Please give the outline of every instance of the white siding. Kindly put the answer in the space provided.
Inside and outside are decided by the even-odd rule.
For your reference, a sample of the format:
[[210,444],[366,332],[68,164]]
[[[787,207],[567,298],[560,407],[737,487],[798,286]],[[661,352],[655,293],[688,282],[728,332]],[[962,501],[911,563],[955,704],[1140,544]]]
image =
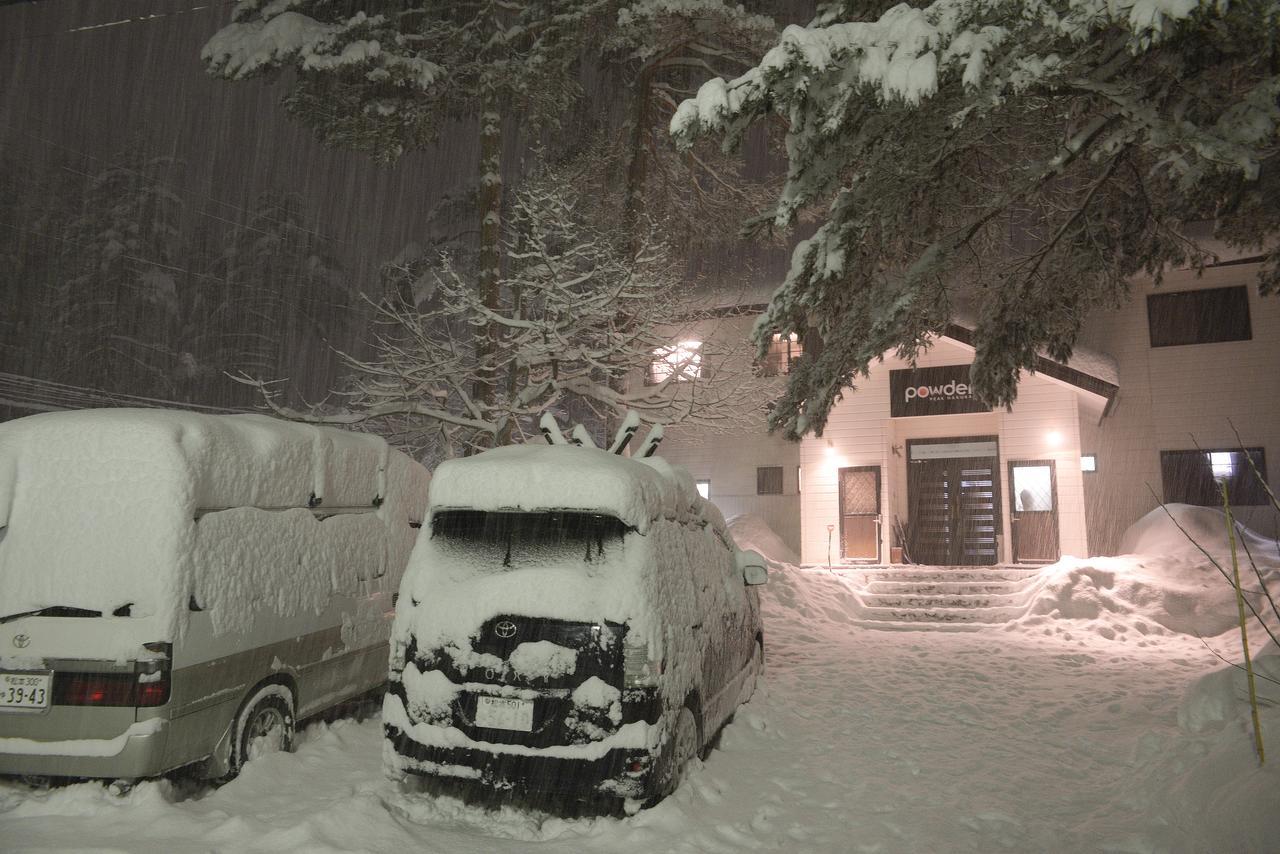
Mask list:
[[[659,453],[662,457],[689,470],[695,480],[710,480],[710,497],[727,519],[745,512],[761,516],[791,549],[799,551],[800,509],[796,499],[799,444],[768,434],[764,425],[763,403],[780,392],[784,378],[756,382],[755,390],[760,396],[753,411],[754,420],[737,429],[730,423],[720,429],[678,424],[667,429]],[[735,336],[744,342],[748,339],[755,317],[738,317],[711,322],[682,331],[681,336],[701,340]],[[784,495],[757,495],[757,467],[782,466]],[[732,369],[736,371],[750,371],[749,364]]]
[[[669,431],[662,455],[689,468],[696,478],[712,481],[712,496],[728,516],[747,511],[763,516],[808,564],[828,561],[828,525],[836,526],[830,538],[832,559],[839,557],[837,473],[842,466],[881,466],[882,559],[888,561],[894,515],[907,519],[905,442],[909,439],[975,435],[998,436],[1001,473],[1002,560],[1009,560],[1009,460],[1054,460],[1057,483],[1061,551],[1062,555],[1113,554],[1125,529],[1155,506],[1161,493],[1160,450],[1237,446],[1227,419],[1234,422],[1246,447],[1263,446],[1271,488],[1280,490],[1280,299],[1256,294],[1257,264],[1208,269],[1201,278],[1183,270],[1168,275],[1161,289],[1169,291],[1247,284],[1253,340],[1151,349],[1149,342],[1146,295],[1154,290],[1149,282],[1135,282],[1131,301],[1116,310],[1099,312],[1087,321],[1080,343],[1117,359],[1121,391],[1103,419],[1103,399],[1043,375],[1023,375],[1015,407],[990,413],[891,419],[889,413],[889,371],[907,366],[889,356],[833,407],[824,435],[793,444],[767,435],[761,426],[730,432],[675,427]],[[972,349],[944,338],[918,361],[921,367],[970,363]],[[767,465],[784,466],[785,496],[757,496],[755,468]],[[1269,507],[1237,509],[1243,521],[1266,534],[1275,534],[1277,519]],[[752,318],[720,321],[712,334],[748,336]],[[1081,452],[1097,454],[1098,472],[1083,475],[1078,464]],[[803,490],[797,501],[796,465],[802,467]]]
[[[1132,300],[1115,312],[1101,312],[1088,320],[1081,343],[1109,352],[1120,364],[1120,391],[1110,414],[1100,421],[1081,412],[1082,451],[1098,456],[1098,472],[1085,476],[1090,543],[1095,553],[1114,553],[1125,528],[1158,505],[1154,495],[1163,497],[1159,451],[1237,446],[1228,419],[1238,428],[1245,446],[1265,448],[1268,478],[1274,490],[1280,487],[1280,298],[1259,296],[1256,287],[1257,264],[1207,269],[1201,278],[1186,270],[1169,274],[1158,290],[1149,282],[1134,283]],[[1149,346],[1146,294],[1247,284],[1253,340],[1155,348]],[[1242,521],[1267,535],[1276,533],[1274,512],[1268,507],[1236,508]]]
[[[889,356],[833,408],[823,436],[806,438],[801,444],[801,460],[806,488],[802,498],[802,560],[807,563],[827,562],[828,525],[836,525],[831,548],[832,559],[839,558],[837,472],[843,466],[877,465],[882,467],[882,559],[888,561],[895,517],[908,521],[906,442],[911,439],[995,435],[999,443],[1001,494],[1001,560],[1009,560],[1009,460],[1054,460],[1057,477],[1061,553],[1087,555],[1083,486],[1079,466],[1079,421],[1076,402],[1082,393],[1042,375],[1024,375],[1019,386],[1019,398],[1012,410],[956,415],[890,418],[889,373],[909,365]],[[944,338],[918,360],[919,367],[968,364],[972,359],[972,349]],[[1052,433],[1058,433],[1058,443],[1049,441]]]

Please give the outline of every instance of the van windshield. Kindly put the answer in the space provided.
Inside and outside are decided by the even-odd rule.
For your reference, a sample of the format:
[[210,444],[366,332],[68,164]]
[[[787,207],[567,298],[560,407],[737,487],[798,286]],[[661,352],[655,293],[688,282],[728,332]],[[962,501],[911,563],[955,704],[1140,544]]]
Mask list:
[[536,511],[528,512],[461,510],[441,510],[432,514],[431,537],[443,545],[465,551],[481,561],[507,567],[567,560],[591,563],[606,560],[613,549],[620,545],[629,528],[620,520],[608,515],[577,511]]

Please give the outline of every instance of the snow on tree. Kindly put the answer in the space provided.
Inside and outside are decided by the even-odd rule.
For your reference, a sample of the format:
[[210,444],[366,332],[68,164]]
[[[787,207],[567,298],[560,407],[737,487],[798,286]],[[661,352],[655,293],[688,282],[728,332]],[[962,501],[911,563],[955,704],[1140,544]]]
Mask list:
[[777,188],[763,181],[743,178],[740,158],[722,156],[711,145],[678,153],[665,131],[681,100],[694,94],[698,85],[709,78],[735,76],[751,68],[757,56],[777,38],[777,28],[770,18],[718,0],[639,0],[621,5],[603,43],[603,57],[620,72],[627,114],[620,138],[586,149],[584,168],[612,173],[612,182],[602,176],[596,180],[615,189],[600,193],[600,204],[631,229],[647,214],[661,225],[666,241],[681,246],[722,241],[735,232],[742,210],[758,209]]
[[793,437],[822,430],[832,404],[886,350],[913,358],[960,311],[977,317],[974,391],[991,404],[1009,404],[1016,398],[1018,372],[1033,366],[1037,352],[1065,360],[1089,310],[1121,301],[1134,274],[1212,260],[1190,225],[1209,220],[1215,237],[1230,246],[1267,254],[1259,287],[1265,295],[1280,290],[1280,106],[1280,6],[1274,0],[1246,3],[1170,0],[939,0],[917,9],[899,4],[873,20],[857,20],[860,3],[827,3],[808,27],[789,26],[756,67],[732,80],[713,79],[680,106],[670,128],[682,146],[705,134],[721,134],[732,148],[752,124],[773,115],[787,122],[788,181],[771,214],[778,225],[791,225],[801,210],[826,206],[825,222],[795,248],[790,271],[755,330],[761,348],[774,334],[817,328],[823,347],[797,364],[769,425]]
[[[232,22],[213,36],[201,52],[210,74],[236,80],[288,67],[296,73],[283,101],[288,112],[311,127],[325,144],[369,153],[383,163],[430,144],[446,122],[459,119],[476,120],[479,141],[477,209],[480,231],[478,290],[490,310],[498,309],[503,201],[503,127],[516,119],[535,125],[552,124],[578,92],[576,69],[597,16],[609,6],[604,0],[535,0],[516,4],[500,0],[458,0],[449,3],[404,1],[367,4],[313,0],[246,0],[236,7]],[[501,330],[489,323],[475,329],[481,350],[496,348]],[[496,391],[487,377],[476,377],[471,396],[480,402],[492,399]]]
[[[357,424],[390,436],[416,451],[431,449],[441,456],[456,456],[477,448],[538,437],[541,414],[554,411],[573,420],[619,419],[631,411],[650,423],[693,423],[730,428],[755,405],[742,405],[750,377],[732,372],[749,354],[712,340],[686,352],[671,347],[684,331],[707,319],[683,294],[683,282],[663,247],[644,236],[632,251],[630,236],[587,215],[558,179],[534,180],[514,195],[502,245],[504,262],[494,303],[475,287],[472,274],[456,266],[449,255],[441,255],[430,275],[435,286],[426,300],[386,300],[378,306],[380,316],[371,359],[346,357],[355,377],[342,410],[297,411],[273,401],[267,383],[244,379],[264,390],[277,412],[291,418],[329,424]],[[665,354],[671,354],[650,382],[625,385],[616,380],[647,371]],[[475,347],[476,328],[497,329],[497,347]],[[482,398],[474,393],[473,377],[486,377],[495,393]]]

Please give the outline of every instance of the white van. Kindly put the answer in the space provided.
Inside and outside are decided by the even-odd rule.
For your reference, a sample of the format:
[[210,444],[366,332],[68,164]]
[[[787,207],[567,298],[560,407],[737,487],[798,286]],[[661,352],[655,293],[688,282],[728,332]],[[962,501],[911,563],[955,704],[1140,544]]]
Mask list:
[[577,811],[579,802],[606,799],[629,809],[664,796],[676,788],[691,759],[705,753],[736,708],[751,696],[763,665],[763,634],[757,585],[766,581],[763,558],[734,548],[718,508],[700,497],[688,473],[657,458],[625,458],[596,448],[561,445],[500,448],[440,465],[432,479],[430,514],[406,569],[392,641],[391,675],[383,712],[388,773],[395,779],[519,798],[554,811]]
[[258,749],[289,747],[293,723],[384,683],[393,598],[425,508],[429,476],[424,468],[373,436],[291,423],[257,415],[223,416],[157,410],[95,410],[38,415],[0,424],[0,775],[135,779],[189,766],[207,778],[231,775]]

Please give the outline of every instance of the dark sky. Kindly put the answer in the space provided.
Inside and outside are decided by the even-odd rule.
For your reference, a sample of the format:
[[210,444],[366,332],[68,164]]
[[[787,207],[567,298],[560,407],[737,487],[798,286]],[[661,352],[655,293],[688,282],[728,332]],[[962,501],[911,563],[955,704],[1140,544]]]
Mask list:
[[[39,164],[49,149],[58,149],[93,172],[95,163],[128,145],[141,143],[152,155],[170,155],[186,163],[181,194],[190,211],[242,222],[256,193],[271,184],[302,194],[319,212],[325,231],[335,237],[333,250],[353,273],[367,272],[402,248],[433,203],[467,176],[472,148],[467,134],[447,134],[433,151],[409,154],[393,167],[379,167],[363,156],[322,148],[304,127],[287,119],[278,103],[281,87],[263,79],[231,83],[207,77],[198,58],[201,46],[229,17],[233,4],[216,0],[44,0],[38,3],[0,6],[0,151]],[[66,30],[159,12],[168,16],[75,33]]]
[[[370,287],[375,269],[417,236],[428,211],[447,192],[460,190],[474,170],[474,135],[465,131],[445,134],[433,149],[407,155],[393,167],[379,167],[362,155],[327,149],[316,142],[306,128],[288,119],[278,102],[283,87],[264,78],[232,83],[207,77],[198,56],[203,43],[229,19],[234,3],[223,0],[42,0],[38,2],[0,5],[0,152],[36,164],[46,163],[53,148],[92,173],[125,145],[141,145],[152,155],[169,155],[186,163],[179,191],[190,214],[243,222],[254,197],[270,184],[302,195],[315,209],[337,255],[360,288]],[[751,263],[775,281],[785,270],[785,252],[752,253]],[[724,274],[741,262],[742,247],[705,259],[696,267]],[[789,20],[807,19],[809,3],[783,3]],[[113,26],[78,29],[131,18],[135,20]]]

